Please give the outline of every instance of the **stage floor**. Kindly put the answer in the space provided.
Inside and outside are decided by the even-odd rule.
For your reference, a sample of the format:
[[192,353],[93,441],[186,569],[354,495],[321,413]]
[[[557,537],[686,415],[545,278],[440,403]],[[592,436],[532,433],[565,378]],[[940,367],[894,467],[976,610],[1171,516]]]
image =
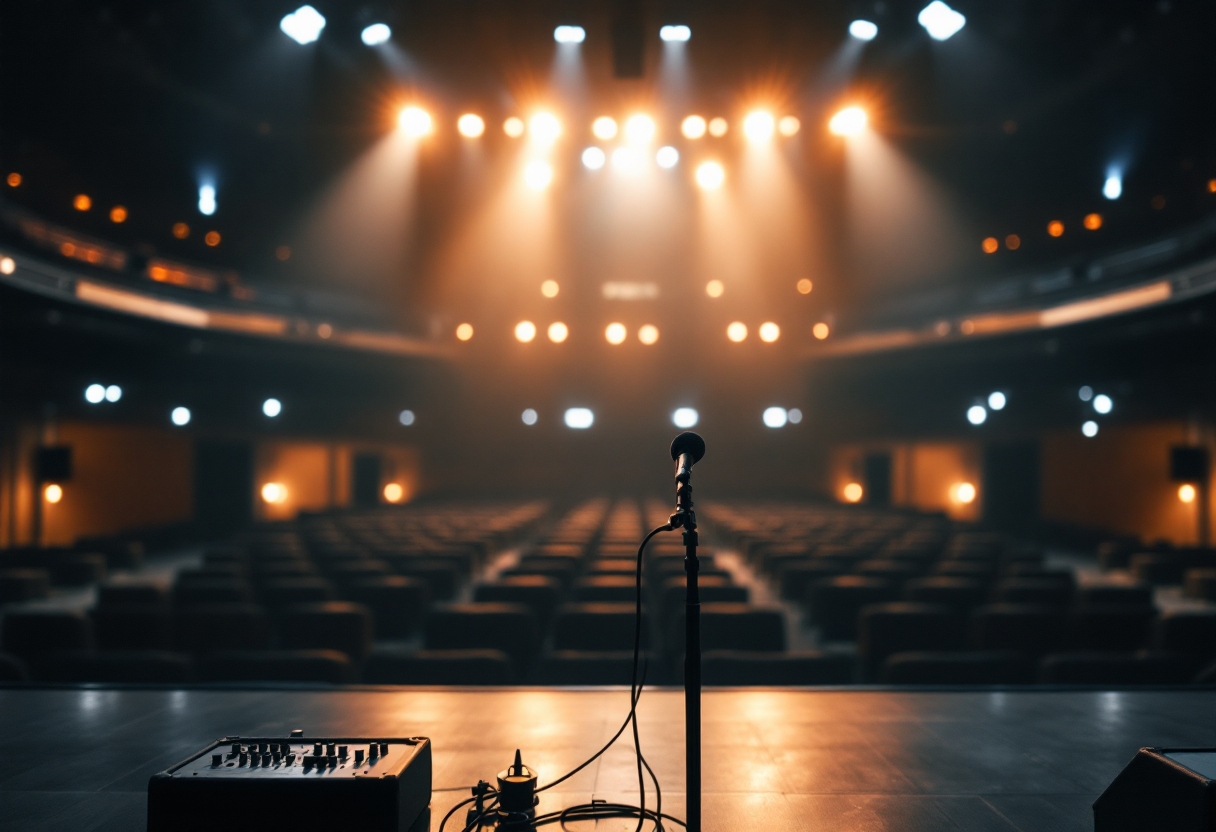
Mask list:
[[[1142,745],[1216,746],[1216,693],[1208,691],[902,692],[873,690],[721,690],[704,694],[704,830],[748,830],[939,830],[1057,832],[1092,829],[1091,803]],[[431,829],[478,778],[489,780],[510,762],[517,746],[543,784],[576,766],[612,735],[626,714],[628,694],[620,690],[470,689],[245,690],[0,689],[0,830],[143,830],[147,778],[225,734],[284,736],[295,727],[311,735],[425,735],[433,738],[435,766]],[[646,691],[640,709],[643,751],[661,779],[664,811],[683,816],[682,692]],[[595,798],[637,800],[632,743],[624,737],[602,759],[542,797],[541,811]],[[636,824],[620,821],[573,825],[575,829],[632,830]]]

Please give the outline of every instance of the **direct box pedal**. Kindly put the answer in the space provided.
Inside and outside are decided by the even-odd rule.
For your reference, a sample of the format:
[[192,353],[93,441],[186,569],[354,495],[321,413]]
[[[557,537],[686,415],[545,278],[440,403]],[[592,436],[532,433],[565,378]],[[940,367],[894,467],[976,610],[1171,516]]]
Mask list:
[[296,832],[307,830],[378,832],[407,832],[430,803],[432,780],[431,744],[428,738],[367,738],[339,737],[305,738],[302,731],[293,731],[291,738],[253,737],[224,737],[186,759],[149,779],[147,832],[214,832],[289,828]]

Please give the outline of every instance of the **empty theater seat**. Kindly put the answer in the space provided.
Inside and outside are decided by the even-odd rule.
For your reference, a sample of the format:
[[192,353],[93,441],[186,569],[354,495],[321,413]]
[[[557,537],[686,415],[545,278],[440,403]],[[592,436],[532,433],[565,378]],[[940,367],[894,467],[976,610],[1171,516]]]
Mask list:
[[1186,597],[1197,598],[1216,602],[1216,568],[1192,568],[1184,572],[1183,593]]
[[1125,585],[1121,584],[1103,584],[1080,587],[1075,594],[1075,603],[1081,606],[1089,606],[1112,605],[1126,607],[1142,606],[1150,608],[1153,604],[1153,586],[1146,584]]
[[498,650],[481,649],[457,650],[431,650],[411,651],[395,649],[376,649],[366,660],[363,671],[363,682],[371,684],[412,685],[507,685],[515,683],[516,679],[512,661],[508,655]]
[[1154,645],[1157,650],[1177,653],[1201,659],[1216,658],[1216,610],[1176,610],[1163,613],[1157,622]]
[[155,583],[120,583],[108,582],[100,584],[97,588],[97,607],[102,609],[116,607],[167,607],[170,599],[165,587]]
[[21,658],[37,676],[45,660],[60,652],[91,649],[93,642],[92,628],[88,619],[81,613],[62,611],[21,611],[6,613],[0,623],[0,649]]
[[[560,606],[552,626],[554,650],[594,651],[631,651],[634,646],[635,620],[635,605],[631,603],[581,603]],[[647,616],[644,612],[641,624],[641,645],[644,650],[649,647],[650,624]]]
[[49,570],[37,568],[10,568],[0,570],[0,604],[20,602],[44,598],[48,596],[51,582]]
[[435,601],[448,601],[454,597],[462,579],[460,569],[449,561],[417,558],[409,556],[391,559],[394,573],[423,581],[428,587],[431,599]]
[[813,652],[762,653],[751,651],[706,651],[702,658],[702,683],[713,686],[798,686],[850,684],[855,681],[856,658],[850,653]]
[[352,581],[346,585],[345,596],[350,600],[363,604],[372,612],[377,637],[399,638],[409,636],[418,629],[425,616],[429,601],[429,590],[424,581],[399,575],[381,575]]
[[518,604],[496,603],[450,604],[433,610],[426,621],[424,643],[427,650],[452,650],[485,649],[499,650],[509,656],[514,664],[517,674],[522,675],[531,664],[539,645],[539,638],[535,615],[526,607]]
[[174,652],[151,650],[132,650],[107,652],[73,651],[60,654],[47,662],[41,677],[50,681],[88,683],[183,683],[193,681],[195,676],[193,662],[189,656]]
[[173,597],[176,604],[183,607],[188,606],[227,603],[241,603],[253,601],[253,588],[241,577],[226,577],[188,576],[178,578],[173,587]]
[[1133,651],[1148,647],[1151,640],[1157,615],[1155,609],[1149,606],[1093,605],[1076,607],[1069,615],[1070,641],[1073,649],[1084,651]]
[[1038,682],[1054,684],[1122,685],[1184,684],[1192,680],[1194,671],[1190,664],[1179,657],[1167,654],[1141,653],[1078,652],[1047,655],[1039,664]]
[[620,575],[600,575],[576,580],[571,590],[571,594],[575,602],[633,603],[637,597],[637,585],[635,577]]
[[[633,677],[633,654],[631,650],[613,651],[584,651],[562,650],[542,655],[537,661],[532,674],[532,680],[535,684],[572,686],[579,685],[629,685]],[[656,669],[651,661],[645,673],[645,680],[654,684],[656,680]],[[640,661],[638,672],[639,682],[643,679],[643,667]]]
[[1070,604],[1075,590],[1073,586],[1063,581],[1047,578],[1021,577],[1023,578],[1007,578],[998,582],[994,592],[996,602],[1020,604],[1032,604],[1049,607],[1063,608]]
[[851,575],[823,579],[812,584],[809,594],[811,620],[820,627],[824,638],[830,640],[852,640],[856,638],[858,614],[863,606],[896,601],[900,591],[886,580]]
[[356,660],[360,659],[370,651],[374,635],[373,619],[367,607],[356,603],[337,601],[329,601],[294,606],[285,609],[280,615],[278,625],[279,643],[282,648],[290,650],[307,649],[337,650]]
[[276,575],[262,582],[259,592],[259,599],[271,609],[280,609],[289,606],[333,600],[337,597],[337,589],[329,580],[318,575],[294,574],[289,576]]
[[342,684],[354,681],[354,666],[350,658],[343,652],[325,649],[299,649],[220,652],[198,660],[198,675],[203,681],[224,682],[302,682]]
[[65,553],[53,558],[49,565],[50,574],[52,583],[57,586],[83,586],[101,581],[106,575],[106,563],[104,555],[88,553]]
[[782,599],[790,601],[800,601],[806,598],[807,592],[812,583],[821,579],[835,577],[849,573],[852,567],[851,561],[829,558],[816,558],[814,559],[802,559],[784,564],[776,574],[775,579]]
[[[699,597],[702,603],[735,603],[746,604],[750,597],[749,587],[733,585],[728,577],[717,576],[701,577],[698,584]],[[660,610],[663,621],[671,621],[673,616],[683,609],[686,601],[687,584],[685,577],[672,577],[663,582],[660,591]]]
[[1035,681],[1036,668],[1032,660],[1021,653],[1005,651],[914,651],[891,654],[883,661],[877,679],[884,684],[947,685],[988,685],[1027,684]]
[[969,624],[972,646],[981,650],[1010,650],[1033,656],[1038,656],[1057,650],[1066,643],[1066,628],[1063,614],[1052,608],[1020,604],[992,604],[979,607],[973,610]]
[[518,575],[500,579],[497,583],[479,585],[474,589],[473,601],[480,602],[519,604],[530,609],[535,616],[541,633],[546,630],[561,597],[561,583],[557,578],[541,575]]
[[[701,608],[701,643],[704,650],[781,652],[786,647],[785,619],[781,610],[753,607],[744,603],[702,603]],[[677,612],[670,620],[668,631],[668,646],[672,655],[684,654],[685,620],[684,612]]]
[[194,653],[206,653],[222,651],[238,651],[267,649],[270,645],[268,616],[261,607],[251,604],[215,604],[197,606],[179,610],[175,615],[175,630],[174,643],[177,650]]
[[985,583],[969,578],[941,575],[933,575],[909,581],[904,588],[904,598],[909,601],[939,605],[949,608],[956,614],[964,618],[974,608],[984,603],[988,597],[988,591]]
[[100,606],[91,612],[96,645],[100,650],[170,650],[173,645],[173,616],[171,610],[162,604]]
[[949,607],[911,602],[898,602],[865,606],[860,612],[858,627],[858,653],[864,681],[877,679],[880,667],[888,656],[905,651],[946,650],[959,646],[960,641],[961,622]]

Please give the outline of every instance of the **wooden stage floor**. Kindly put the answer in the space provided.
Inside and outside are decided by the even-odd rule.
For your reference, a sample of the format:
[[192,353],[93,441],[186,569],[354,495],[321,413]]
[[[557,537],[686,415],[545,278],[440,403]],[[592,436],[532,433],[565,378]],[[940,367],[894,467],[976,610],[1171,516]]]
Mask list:
[[[1216,693],[1209,691],[1049,691],[897,692],[885,690],[718,690],[704,694],[704,829],[709,830],[830,830],[834,832],[939,830],[1057,832],[1092,829],[1091,803],[1140,747],[1148,745],[1216,746]],[[504,689],[184,690],[0,688],[0,830],[143,830],[147,778],[225,734],[284,736],[294,727],[313,735],[427,735],[433,739],[435,768],[431,826],[480,778],[489,780],[510,762],[517,745],[543,784],[577,765],[601,745],[625,717],[628,692],[617,690]],[[647,690],[640,708],[643,750],[661,779],[665,811],[683,816],[682,693],[672,690]],[[632,743],[623,737],[605,757],[542,798],[541,811],[596,798],[637,800]],[[635,824],[619,820],[575,825],[575,829],[632,830]]]

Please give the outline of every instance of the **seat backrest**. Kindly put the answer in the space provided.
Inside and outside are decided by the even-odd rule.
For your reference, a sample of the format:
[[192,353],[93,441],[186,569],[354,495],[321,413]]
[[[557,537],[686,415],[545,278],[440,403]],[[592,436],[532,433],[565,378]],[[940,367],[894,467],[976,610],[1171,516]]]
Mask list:
[[265,610],[258,605],[245,603],[228,603],[194,606],[178,610],[175,615],[175,646],[179,650],[195,653],[204,653],[228,650],[256,650],[269,648],[269,621]]
[[424,642],[427,650],[493,649],[502,651],[511,657],[519,671],[531,664],[539,645],[538,625],[535,614],[526,606],[509,603],[475,603],[453,604],[433,609],[426,622]]
[[286,649],[327,649],[341,651],[356,660],[360,659],[370,651],[374,636],[373,618],[368,608],[360,603],[341,601],[325,601],[288,607],[281,613],[279,625],[279,638],[281,646]]
[[88,649],[92,647],[93,635],[89,621],[83,613],[64,611],[12,611],[6,613],[0,626],[0,649],[30,661],[36,661],[37,657],[59,651]]
[[[553,642],[555,650],[614,651],[632,649],[634,644],[635,620],[635,605],[631,603],[589,603],[567,604],[559,608],[553,624]],[[641,632],[641,645],[645,650],[649,645],[649,624],[647,615],[643,613]]]

